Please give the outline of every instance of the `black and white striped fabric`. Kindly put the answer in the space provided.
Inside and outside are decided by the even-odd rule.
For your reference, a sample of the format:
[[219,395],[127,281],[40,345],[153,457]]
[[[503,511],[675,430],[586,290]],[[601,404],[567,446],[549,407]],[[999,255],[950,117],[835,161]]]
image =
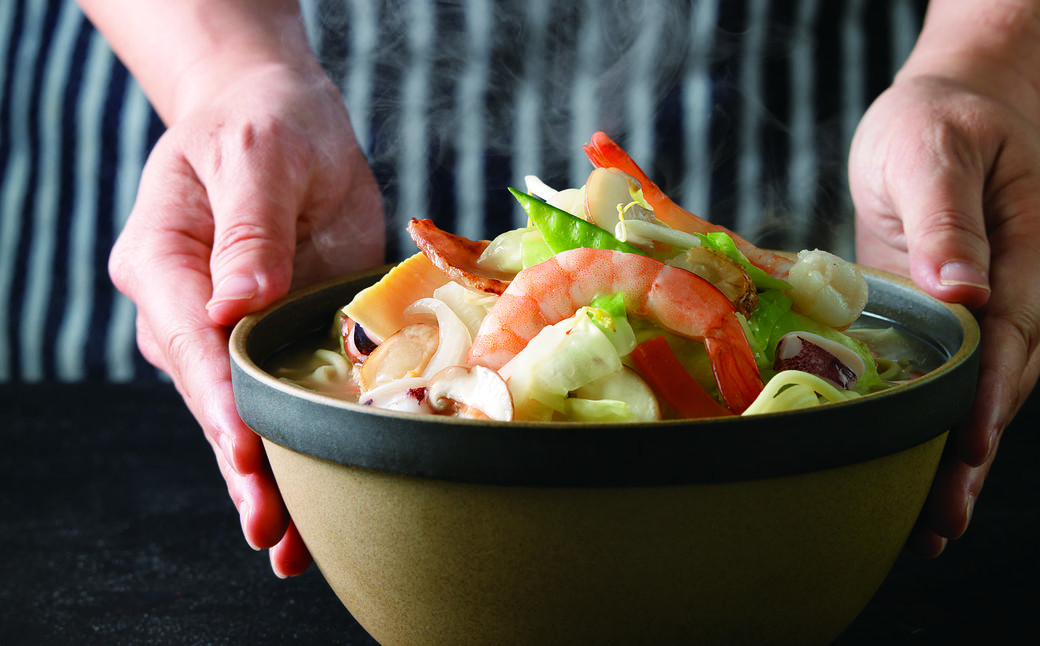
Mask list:
[[[820,246],[851,257],[851,212],[844,169],[849,141],[862,113],[909,53],[921,25],[924,0],[690,0],[683,2],[525,0],[521,2],[406,0],[304,0],[301,4],[314,49],[343,92],[356,129],[384,189],[388,207],[389,261],[414,251],[403,225],[412,216],[434,217],[441,226],[472,238],[487,237],[524,222],[505,187],[523,185],[524,175],[535,174],[556,187],[580,186],[591,167],[580,148],[593,131],[603,129],[622,145],[675,200],[768,246],[791,249]],[[7,0],[0,7],[0,381],[153,379],[158,375],[135,351],[133,305],[112,289],[105,270],[109,250],[131,208],[143,162],[163,127],[138,87],[71,0]]]

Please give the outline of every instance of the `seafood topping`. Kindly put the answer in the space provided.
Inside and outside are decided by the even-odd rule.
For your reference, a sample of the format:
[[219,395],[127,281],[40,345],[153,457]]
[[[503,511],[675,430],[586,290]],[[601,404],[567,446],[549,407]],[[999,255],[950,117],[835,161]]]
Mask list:
[[778,371],[787,370],[798,370],[810,373],[827,380],[846,390],[853,389],[859,377],[864,372],[864,362],[860,356],[844,345],[815,334],[802,331],[788,333],[783,336],[778,343],[775,355],[774,369]]
[[490,272],[478,264],[478,260],[490,242],[486,240],[472,240],[440,230],[430,219],[419,220],[413,218],[408,225],[408,231],[414,242],[436,267],[452,278],[476,290],[496,294],[502,293],[512,276]]
[[429,220],[411,219],[407,230],[419,249],[337,311],[331,330],[341,355],[322,345],[300,360],[306,386],[355,398],[360,404],[410,413],[508,421],[640,422],[662,419],[718,417],[797,409],[855,398],[912,377],[900,351],[887,355],[884,380],[868,343],[844,331],[859,319],[868,298],[867,282],[854,265],[822,250],[804,250],[796,257],[759,248],[724,227],[706,221],[673,202],[621,148],[600,131],[584,149],[594,167],[583,187],[556,190],[532,175],[525,179],[529,193],[508,189],[528,215],[526,224],[488,240],[473,240],[444,231]]
[[360,364],[377,348],[378,343],[367,335],[364,329],[356,321],[345,315],[341,315],[341,325],[342,345],[345,355],[355,363]]
[[365,359],[358,373],[358,380],[366,391],[383,384],[407,377],[420,377],[438,348],[438,327],[420,323],[407,326],[390,337]]

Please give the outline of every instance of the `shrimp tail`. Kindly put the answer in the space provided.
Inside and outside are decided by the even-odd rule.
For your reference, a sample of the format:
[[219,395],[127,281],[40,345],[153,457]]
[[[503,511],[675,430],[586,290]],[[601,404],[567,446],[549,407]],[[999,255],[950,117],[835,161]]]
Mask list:
[[763,386],[757,366],[752,355],[743,348],[735,348],[730,344],[712,337],[705,337],[704,342],[721,396],[727,407],[736,414],[740,414],[752,404],[761,392]]
[[649,177],[629,155],[604,132],[598,131],[593,134],[589,143],[583,146],[587,156],[594,166],[604,168],[614,168],[627,174],[639,182],[645,199],[653,208],[656,217],[673,228],[689,233],[701,233],[713,225],[680,207],[671,200]]
[[592,135],[590,142],[583,147],[591,163],[596,167],[615,168],[627,174],[640,183],[644,197],[658,219],[673,228],[691,234],[719,232],[729,235],[736,245],[751,263],[775,277],[784,279],[792,263],[789,258],[761,249],[726,227],[709,222],[678,205],[659,188],[629,155],[604,132],[598,131]]

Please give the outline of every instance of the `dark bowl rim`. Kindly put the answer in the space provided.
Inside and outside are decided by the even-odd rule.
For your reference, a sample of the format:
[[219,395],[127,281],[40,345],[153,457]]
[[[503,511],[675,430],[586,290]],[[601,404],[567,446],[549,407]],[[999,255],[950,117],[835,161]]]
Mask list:
[[[358,271],[296,290],[259,312],[244,317],[233,329],[229,341],[234,392],[241,417],[257,434],[284,447],[328,461],[378,471],[425,478],[511,485],[556,486],[617,486],[687,484],[779,477],[847,465],[900,452],[940,436],[967,412],[975,392],[980,332],[975,318],[965,307],[935,300],[903,276],[861,266],[873,294],[880,285],[939,310],[960,328],[959,345],[944,348],[950,356],[942,365],[910,384],[811,409],[707,420],[668,420],[648,425],[634,423],[516,422],[477,421],[380,410],[321,394],[274,378],[259,365],[279,348],[266,348],[261,359],[252,343],[254,332],[276,317],[359,283],[376,282],[392,265]],[[885,431],[883,421],[899,414],[912,432]],[[881,318],[894,318],[898,313],[872,311],[869,301],[867,311]],[[298,426],[299,419],[311,418],[311,430]],[[351,429],[346,433],[337,418],[349,419]],[[788,427],[801,425],[793,438]],[[850,434],[848,425],[864,431]],[[788,430],[780,439],[777,428]],[[303,325],[290,315],[292,325]],[[337,307],[327,311],[328,321]]]

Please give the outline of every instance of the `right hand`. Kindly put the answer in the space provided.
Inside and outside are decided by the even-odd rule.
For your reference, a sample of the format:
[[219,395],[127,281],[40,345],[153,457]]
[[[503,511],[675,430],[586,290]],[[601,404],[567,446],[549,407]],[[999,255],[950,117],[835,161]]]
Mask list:
[[311,558],[289,518],[258,437],[239,419],[232,394],[227,329],[247,314],[264,308],[296,286],[383,262],[384,232],[382,201],[373,176],[356,141],[342,97],[316,63],[299,68],[267,63],[194,80],[187,105],[156,145],[145,166],[135,206],[111,254],[109,271],[116,286],[137,305],[137,336],[141,353],[154,365],[170,375],[212,447],[232,500],[238,509],[245,538],[256,549],[271,548],[271,565],[278,576],[298,575],[308,567]]

